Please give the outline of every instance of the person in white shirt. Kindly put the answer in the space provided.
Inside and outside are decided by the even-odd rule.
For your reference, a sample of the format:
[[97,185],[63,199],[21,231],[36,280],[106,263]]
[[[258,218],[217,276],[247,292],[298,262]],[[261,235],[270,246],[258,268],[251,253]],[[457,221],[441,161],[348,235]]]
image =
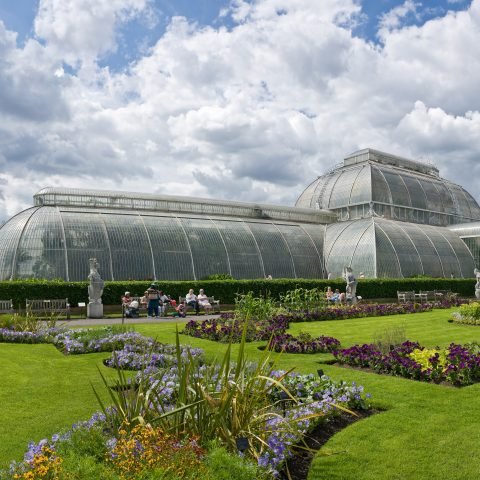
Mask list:
[[185,298],[185,301],[186,305],[190,306],[195,309],[197,316],[199,313],[199,305],[197,300],[197,296],[194,294],[194,290],[192,289],[191,288]]
[[200,307],[204,309],[207,314],[212,310],[212,305],[209,303],[208,298],[203,289],[200,289],[198,294],[197,299],[199,306]]

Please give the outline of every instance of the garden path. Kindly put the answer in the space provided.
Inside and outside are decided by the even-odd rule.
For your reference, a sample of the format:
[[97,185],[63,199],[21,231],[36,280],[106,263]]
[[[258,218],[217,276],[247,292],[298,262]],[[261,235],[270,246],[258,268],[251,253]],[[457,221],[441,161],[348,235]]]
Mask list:
[[[220,314],[214,314],[210,315],[201,315],[197,316],[188,314],[186,318],[171,317],[149,318],[145,317],[135,318],[124,318],[124,325],[141,324],[153,324],[169,322],[185,323],[186,321],[195,320],[208,320],[216,318],[219,318]],[[91,319],[87,318],[83,319],[65,320],[57,322],[57,326],[84,326],[84,327],[100,325],[117,325],[122,323],[122,317],[116,317],[114,318]]]

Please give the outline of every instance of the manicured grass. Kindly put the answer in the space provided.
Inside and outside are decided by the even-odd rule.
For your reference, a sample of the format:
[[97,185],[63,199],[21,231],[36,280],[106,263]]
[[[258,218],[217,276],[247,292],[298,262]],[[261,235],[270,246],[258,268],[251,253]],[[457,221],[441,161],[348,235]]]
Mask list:
[[[460,389],[423,383],[318,363],[332,358],[330,354],[308,355],[283,354],[279,358],[279,365],[284,368],[296,366],[299,372],[315,372],[320,367],[334,379],[354,380],[372,394],[375,406],[386,411],[353,424],[330,439],[314,460],[309,479],[402,479],[454,479],[477,478],[480,470],[480,458],[475,454],[480,440],[480,430],[475,422],[480,413],[480,384]],[[6,466],[12,458],[20,458],[29,440],[37,440],[90,415],[97,407],[90,385],[90,381],[100,386],[99,377],[96,367],[109,354],[96,354],[65,357],[52,346],[42,345],[37,346],[0,344],[0,371],[2,382],[0,397],[2,408],[0,415],[0,465]],[[447,323],[451,311],[438,310],[433,312],[411,315],[296,324],[292,325],[290,332],[308,331],[313,335],[325,334],[338,338],[344,346],[372,341],[376,333],[395,325],[404,325],[409,339],[418,341],[426,346],[447,345],[453,341],[460,343],[480,340],[480,328]],[[175,323],[164,323],[136,325],[136,330],[164,342],[173,343],[175,338]],[[209,359],[219,356],[226,346],[214,342],[182,336],[182,342],[204,348]],[[257,348],[265,342],[247,344],[248,357],[254,359],[263,354]]]

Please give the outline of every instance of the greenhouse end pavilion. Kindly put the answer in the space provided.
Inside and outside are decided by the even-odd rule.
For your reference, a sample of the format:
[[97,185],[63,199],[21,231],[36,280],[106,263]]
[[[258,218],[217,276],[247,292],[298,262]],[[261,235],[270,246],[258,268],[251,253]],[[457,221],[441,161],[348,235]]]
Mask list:
[[181,280],[202,279],[209,275],[226,273],[236,278],[313,278],[340,277],[346,265],[368,277],[404,277],[416,275],[472,277],[475,264],[472,253],[455,229],[456,224],[470,225],[480,221],[480,208],[472,196],[461,187],[440,177],[435,167],[367,148],[346,157],[343,163],[317,179],[305,189],[293,207],[234,202],[184,197],[108,191],[45,187],[34,196],[34,206],[17,214],[0,228],[0,279],[35,278],[60,278],[69,281],[86,280],[89,269],[89,258],[97,257],[102,277],[107,280]]

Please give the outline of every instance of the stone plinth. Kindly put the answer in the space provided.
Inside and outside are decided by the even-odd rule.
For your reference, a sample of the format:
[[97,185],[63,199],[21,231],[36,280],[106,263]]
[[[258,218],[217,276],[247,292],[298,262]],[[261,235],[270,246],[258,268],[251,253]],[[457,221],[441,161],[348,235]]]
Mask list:
[[89,303],[87,307],[87,317],[90,318],[103,318],[103,304],[91,303]]

